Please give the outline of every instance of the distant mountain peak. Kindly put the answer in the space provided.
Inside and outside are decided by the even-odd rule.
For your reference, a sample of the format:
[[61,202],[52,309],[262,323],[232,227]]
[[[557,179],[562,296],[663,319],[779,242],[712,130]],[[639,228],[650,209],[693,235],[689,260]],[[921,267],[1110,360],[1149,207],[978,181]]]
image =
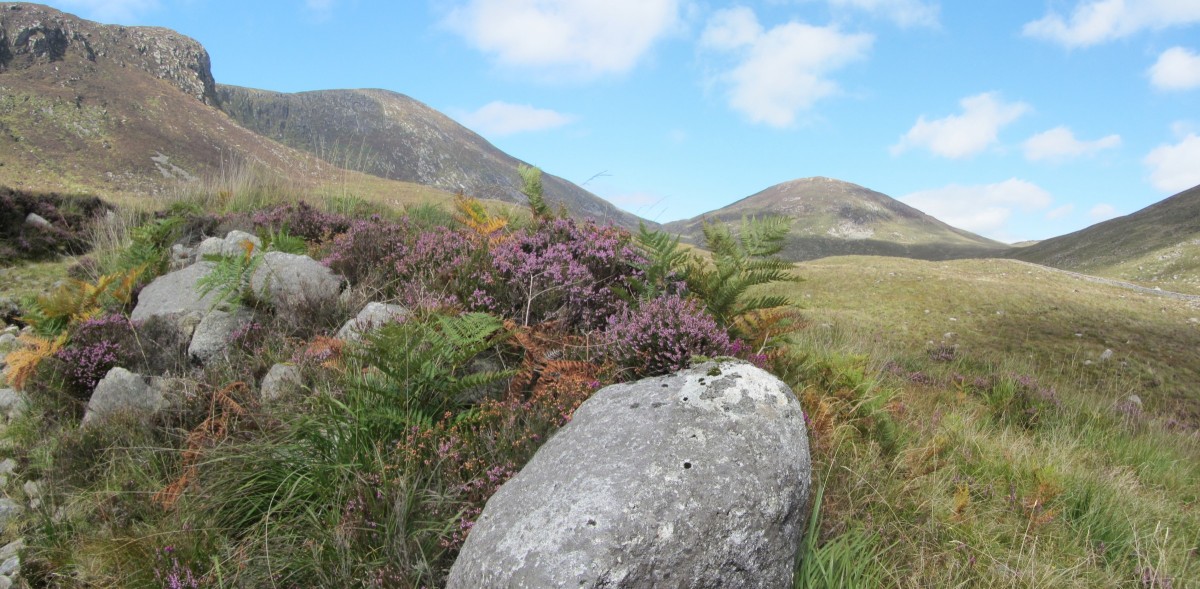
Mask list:
[[782,182],[722,208],[692,219],[669,223],[667,229],[698,240],[701,220],[736,221],[744,216],[783,215],[793,219],[793,229],[784,253],[791,259],[798,261],[834,255],[860,254],[901,256],[929,259],[944,259],[990,255],[1004,250],[1006,246],[948,225],[884,194],[850,182],[823,176],[814,176]]

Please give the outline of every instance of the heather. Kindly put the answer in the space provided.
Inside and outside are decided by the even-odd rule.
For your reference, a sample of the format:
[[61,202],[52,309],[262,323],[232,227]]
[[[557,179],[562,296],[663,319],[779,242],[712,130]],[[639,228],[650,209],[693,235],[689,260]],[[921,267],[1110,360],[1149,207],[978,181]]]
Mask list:
[[[53,259],[67,255],[76,255],[86,252],[90,247],[87,230],[93,219],[109,210],[109,206],[96,197],[67,196],[56,194],[34,194],[0,187],[0,267],[12,265],[18,262]],[[41,217],[47,224],[26,223],[26,218],[32,214]]]
[[[648,228],[636,233],[555,214],[547,205],[522,215],[491,211],[465,196],[441,209],[361,210],[344,202],[256,202],[256,208],[210,205],[235,198],[177,203],[154,214],[120,212],[74,279],[21,302],[20,317],[40,326],[19,351],[30,409],[4,432],[3,453],[17,461],[22,480],[43,480],[41,503],[10,526],[26,540],[21,573],[30,586],[438,586],[486,502],[596,390],[609,384],[675,370],[704,357],[734,355],[768,368],[786,381],[801,400],[812,440],[815,490],[796,587],[1048,586],[1174,588],[1195,586],[1200,526],[1194,507],[1200,487],[1195,308],[1189,304],[1026,270],[1001,260],[932,263],[882,258],[831,258],[790,267],[775,258],[786,221],[763,219],[707,227],[704,253]],[[176,263],[171,250],[232,229],[256,232],[264,247],[214,261],[226,269],[211,286],[229,294],[223,306],[250,314],[215,359],[199,366],[167,325],[127,320],[140,288]],[[244,276],[257,255],[272,250],[307,253],[347,279],[341,298],[284,314],[248,288]],[[76,426],[92,386],[113,365],[173,379],[180,405],[152,419],[81,429]],[[335,338],[338,328],[369,300],[400,304],[412,312],[353,343]],[[257,393],[269,370],[279,362],[296,368],[301,383],[269,403]],[[15,478],[8,494],[23,497]]]

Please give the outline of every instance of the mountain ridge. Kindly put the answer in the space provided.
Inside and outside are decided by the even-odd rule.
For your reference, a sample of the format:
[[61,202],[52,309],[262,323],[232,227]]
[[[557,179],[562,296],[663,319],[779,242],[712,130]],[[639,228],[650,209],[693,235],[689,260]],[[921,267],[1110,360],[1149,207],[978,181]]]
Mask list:
[[786,215],[794,221],[783,254],[791,261],[802,261],[837,255],[882,255],[934,260],[990,256],[1006,250],[1009,246],[948,225],[912,207],[881,193],[850,182],[819,176],[791,180],[776,184],[714,211],[695,217],[665,224],[666,229],[694,242],[702,241],[702,226],[705,221],[735,222],[741,218],[768,215]]

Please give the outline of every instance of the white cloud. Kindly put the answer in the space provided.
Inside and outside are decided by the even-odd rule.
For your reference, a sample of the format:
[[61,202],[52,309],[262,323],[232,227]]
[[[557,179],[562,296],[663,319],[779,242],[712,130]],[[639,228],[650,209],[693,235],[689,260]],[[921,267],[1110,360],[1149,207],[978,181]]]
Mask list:
[[1117,216],[1117,211],[1115,207],[1106,203],[1100,203],[1091,208],[1088,213],[1089,218],[1096,222],[1107,220]]
[[1067,47],[1085,47],[1129,36],[1147,29],[1151,30],[1200,23],[1200,2],[1193,0],[1084,0],[1076,5],[1068,18],[1053,12],[1038,20],[1024,24],[1023,31],[1025,35],[1055,42]]
[[794,21],[764,30],[751,10],[743,7],[718,11],[711,17],[701,37],[701,48],[723,52],[733,52],[738,63],[719,78],[730,87],[728,99],[731,108],[745,115],[753,122],[778,127],[792,126],[799,111],[810,109],[815,102],[838,92],[838,85],[827,77],[829,73],[866,56],[873,42],[870,34],[845,34],[835,27],[817,27]]
[[67,11],[78,13],[88,18],[107,23],[123,23],[133,21],[142,14],[158,8],[159,4],[158,0],[60,0],[55,3]]
[[1120,136],[1115,134],[1091,141],[1084,141],[1077,139],[1072,131],[1063,125],[1035,135],[1026,140],[1023,145],[1025,156],[1029,161],[1058,161],[1086,155],[1090,155],[1105,149],[1111,149],[1120,146],[1121,140]]
[[1015,211],[1032,212],[1048,208],[1052,202],[1052,197],[1047,191],[1028,181],[1012,178],[1002,182],[985,185],[966,186],[954,184],[941,188],[915,192],[899,198],[903,202],[927,213],[952,226],[997,239],[1007,234],[1006,226]]
[[1173,47],[1163,52],[1149,71],[1152,84],[1157,88],[1163,90],[1189,90],[1200,86],[1200,56],[1186,48],[1180,47]]
[[935,3],[924,2],[920,0],[827,0],[832,7],[858,9],[892,21],[902,27],[918,26],[935,27],[939,25],[939,15],[940,7]]
[[1055,208],[1049,211],[1045,214],[1045,218],[1049,220],[1056,220],[1070,215],[1074,210],[1074,204],[1069,203]]
[[961,158],[976,155],[995,142],[1000,128],[1013,122],[1031,110],[1025,102],[1005,103],[995,91],[964,98],[960,102],[963,110],[962,114],[948,116],[940,119],[928,120],[922,115],[898,143],[890,148],[894,156],[915,147],[923,147],[935,154],[948,158]]
[[584,78],[607,74],[618,74],[631,70],[656,41],[676,28],[679,24],[680,0],[470,0],[450,12],[446,24],[483,52],[493,55],[501,65],[551,70]]
[[1177,143],[1172,145],[1168,144],[1161,145],[1152,150],[1144,159],[1144,163],[1151,168],[1150,179],[1154,187],[1164,192],[1175,193],[1200,185],[1200,136],[1190,132]]
[[464,125],[484,135],[501,136],[527,132],[547,130],[564,126],[574,121],[575,117],[552,110],[536,108],[529,105],[512,104],[500,101],[494,101],[473,112],[464,114],[459,117]]

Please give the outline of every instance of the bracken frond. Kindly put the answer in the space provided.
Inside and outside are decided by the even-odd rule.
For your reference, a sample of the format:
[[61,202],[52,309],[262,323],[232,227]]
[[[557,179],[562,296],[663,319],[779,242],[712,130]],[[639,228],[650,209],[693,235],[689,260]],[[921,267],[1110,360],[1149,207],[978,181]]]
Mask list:
[[43,360],[56,354],[69,339],[65,332],[52,339],[28,334],[21,335],[19,340],[24,346],[10,352],[6,357],[7,366],[5,372],[9,384],[16,390],[23,390],[29,378],[35,373],[37,368]]
[[235,392],[247,392],[248,386],[239,380],[215,392],[211,399],[207,418],[199,425],[188,433],[182,455],[182,471],[180,476],[153,496],[153,500],[166,509],[172,508],[197,475],[197,465],[204,450],[227,437],[232,418],[246,415],[246,409],[231,396]]

